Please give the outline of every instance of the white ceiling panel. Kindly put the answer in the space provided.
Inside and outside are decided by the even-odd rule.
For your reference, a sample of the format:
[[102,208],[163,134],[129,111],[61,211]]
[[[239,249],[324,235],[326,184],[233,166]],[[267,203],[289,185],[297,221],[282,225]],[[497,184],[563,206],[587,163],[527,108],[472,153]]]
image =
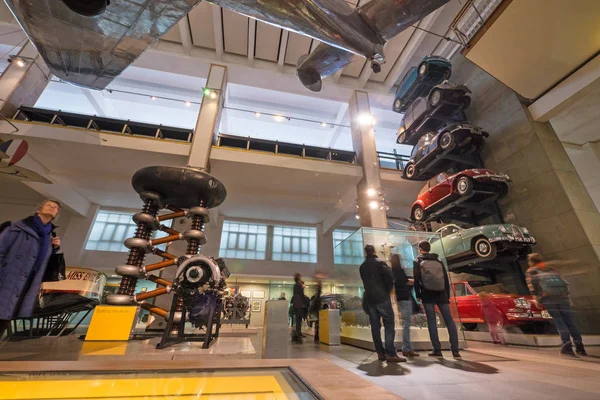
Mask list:
[[296,66],[299,57],[310,52],[310,48],[312,39],[306,36],[302,35],[292,32],[290,32],[288,42],[287,49],[285,57],[285,63]]
[[226,52],[242,55],[247,55],[248,45],[248,18],[244,16],[225,9],[223,11],[224,48]]
[[[182,43],[179,26],[180,25],[176,24],[160,38],[162,39],[160,40],[165,40],[178,43]],[[188,17],[183,17],[186,18]]]
[[282,30],[272,25],[267,24],[263,22],[257,21],[256,28],[255,57],[257,58],[276,62],[278,58],[279,47]]
[[344,76],[348,76],[358,78],[362,70],[366,63],[366,59],[364,57],[360,57],[344,68],[342,74]]
[[205,2],[202,2],[189,13],[188,16],[190,23],[193,45],[211,49],[215,49],[214,25],[212,15],[212,7],[218,7]]

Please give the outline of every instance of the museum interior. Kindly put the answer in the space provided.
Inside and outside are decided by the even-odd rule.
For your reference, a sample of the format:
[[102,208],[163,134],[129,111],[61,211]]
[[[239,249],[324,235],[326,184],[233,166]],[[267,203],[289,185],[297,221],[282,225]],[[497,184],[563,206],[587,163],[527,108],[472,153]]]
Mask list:
[[0,399],[482,399],[598,399],[600,395],[600,37],[600,1],[596,0],[69,0],[24,1],[3,0],[0,9]]

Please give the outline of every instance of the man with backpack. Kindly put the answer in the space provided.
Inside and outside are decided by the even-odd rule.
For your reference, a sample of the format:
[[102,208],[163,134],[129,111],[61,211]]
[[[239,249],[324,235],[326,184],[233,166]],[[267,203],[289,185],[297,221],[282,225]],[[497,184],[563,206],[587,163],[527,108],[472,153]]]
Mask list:
[[448,274],[443,264],[439,259],[438,255],[430,252],[431,247],[429,241],[421,241],[418,245],[418,249],[420,254],[414,262],[414,270],[413,268],[416,297],[422,301],[425,310],[430,338],[433,348],[433,352],[427,355],[431,357],[443,358],[438,332],[435,306],[437,305],[448,331],[450,340],[450,346],[454,359],[458,360],[462,359],[459,350],[458,332],[450,310],[449,300],[450,296],[450,287]]
[[559,272],[549,267],[544,263],[540,254],[533,253],[528,256],[528,263],[529,267],[526,273],[527,284],[532,294],[538,297],[540,303],[545,307],[552,317],[555,325],[560,335],[562,342],[560,353],[562,355],[575,356],[571,339],[572,338],[576,348],[576,353],[580,355],[587,355],[585,348],[582,341],[582,337],[573,319],[569,288],[568,284],[562,277]]
[[[372,336],[374,345],[380,361],[386,361],[390,363],[406,362],[406,358],[400,357],[396,353],[395,342],[394,313],[392,306],[390,293],[394,284],[392,271],[388,265],[378,258],[372,245],[365,245],[365,251],[366,257],[359,269],[365,292],[363,302],[363,306],[366,310],[369,316]],[[382,319],[385,332],[385,348],[382,342],[381,335],[381,323]]]

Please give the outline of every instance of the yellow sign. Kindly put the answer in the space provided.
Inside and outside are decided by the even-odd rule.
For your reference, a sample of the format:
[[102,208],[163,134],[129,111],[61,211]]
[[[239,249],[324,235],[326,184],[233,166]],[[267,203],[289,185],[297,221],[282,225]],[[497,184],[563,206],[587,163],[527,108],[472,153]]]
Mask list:
[[130,339],[137,316],[138,306],[118,306],[100,305],[95,308],[85,340],[88,341],[126,341]]
[[319,310],[319,338],[320,342],[326,344],[330,344],[329,325],[329,310]]

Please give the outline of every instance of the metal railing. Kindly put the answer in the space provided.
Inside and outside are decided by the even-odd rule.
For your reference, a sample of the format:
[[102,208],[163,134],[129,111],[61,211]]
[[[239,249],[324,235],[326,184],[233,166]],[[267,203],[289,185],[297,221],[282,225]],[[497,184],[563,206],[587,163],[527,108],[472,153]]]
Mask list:
[[402,171],[410,158],[409,156],[399,154],[394,151],[393,153],[385,152],[377,152],[379,163],[380,168],[391,169]]
[[191,142],[193,135],[193,130],[145,123],[94,116],[84,115],[44,109],[22,106],[16,113],[13,120],[35,122],[68,127],[80,128],[96,132],[102,132],[115,133],[161,139],[187,142]]
[[234,148],[252,151],[260,151],[301,157],[356,164],[356,152],[325,148],[290,143],[230,135],[223,134],[219,134],[216,141],[215,146],[219,147]]
[[483,26],[503,0],[468,0],[463,7],[455,19],[450,25],[450,29],[453,30],[459,40],[466,46]]

